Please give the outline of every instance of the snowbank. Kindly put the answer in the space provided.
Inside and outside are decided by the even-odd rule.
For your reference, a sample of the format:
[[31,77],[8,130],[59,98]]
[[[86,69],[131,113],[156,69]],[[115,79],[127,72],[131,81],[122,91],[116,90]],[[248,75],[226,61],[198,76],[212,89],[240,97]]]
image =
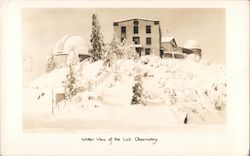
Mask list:
[[[85,87],[88,85],[92,85],[91,89],[84,90],[76,95],[70,103],[56,113],[62,114],[67,113],[67,116],[62,115],[58,118],[70,118],[99,121],[99,120],[112,121],[129,125],[165,126],[169,124],[184,124],[184,120],[187,116],[187,124],[203,124],[207,123],[212,124],[225,122],[226,98],[227,95],[226,90],[227,85],[226,80],[226,70],[224,66],[198,62],[191,59],[182,60],[162,59],[156,56],[143,56],[137,61],[126,59],[117,60],[111,68],[106,67],[104,71],[103,61],[98,61],[93,63],[87,62],[81,63],[79,69],[80,73],[81,87]],[[60,84],[65,79],[66,69],[62,68],[43,75],[31,84],[31,88],[45,88],[44,93],[50,97],[51,91],[50,86],[54,84]],[[142,96],[142,101],[143,105],[130,105],[133,93],[132,88],[135,82],[134,79],[137,74],[141,75],[143,89]],[[33,91],[27,91],[25,98],[27,104],[25,108],[29,106],[29,112],[35,111],[41,107],[33,104],[38,102],[35,100],[40,93]],[[38,101],[45,106],[39,111],[50,112],[51,108],[51,98],[47,98],[44,102]]]
[[56,69],[51,72],[47,73],[44,74],[30,84],[30,87],[35,88],[45,88],[49,86],[51,86],[55,84],[58,84],[59,82],[60,86],[63,80],[64,82],[66,75],[66,68],[59,68],[61,69]]
[[103,66],[103,61],[97,61],[92,63],[86,64],[82,67],[81,71],[80,71],[82,75],[84,80],[86,81],[90,81],[95,79],[101,74]]

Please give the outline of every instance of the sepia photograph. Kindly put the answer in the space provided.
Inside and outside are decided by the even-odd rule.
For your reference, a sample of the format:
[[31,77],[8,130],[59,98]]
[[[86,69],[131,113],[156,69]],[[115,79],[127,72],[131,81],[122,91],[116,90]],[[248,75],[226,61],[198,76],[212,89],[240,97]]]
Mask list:
[[0,112],[1,116],[0,127],[1,138],[0,155],[34,155],[59,156],[71,155],[114,156],[118,155],[137,156],[141,155],[154,156],[177,155],[175,156],[249,155],[249,0],[235,1],[220,0],[216,1],[198,1],[180,0],[176,1],[160,0],[155,1],[147,0],[126,1],[84,0],[62,0],[39,1],[27,0],[17,1],[9,0],[4,2],[0,1],[0,29],[1,41],[0,45],[1,55]]
[[227,91],[226,52],[226,10],[222,8],[22,8],[21,13],[23,84],[23,132],[46,132],[119,131],[140,131],[166,130],[184,126],[189,127],[212,125],[226,125]]

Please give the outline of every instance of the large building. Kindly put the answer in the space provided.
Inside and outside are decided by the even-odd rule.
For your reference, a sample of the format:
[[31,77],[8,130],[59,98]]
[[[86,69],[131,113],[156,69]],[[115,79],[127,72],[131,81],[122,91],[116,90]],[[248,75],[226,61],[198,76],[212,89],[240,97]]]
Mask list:
[[161,32],[160,25],[159,21],[155,20],[139,18],[132,18],[130,19],[116,21],[113,23],[115,35],[122,42],[125,38],[127,44],[134,45],[136,50],[140,56],[142,55],[146,55],[153,54],[159,56],[160,56],[161,38]]

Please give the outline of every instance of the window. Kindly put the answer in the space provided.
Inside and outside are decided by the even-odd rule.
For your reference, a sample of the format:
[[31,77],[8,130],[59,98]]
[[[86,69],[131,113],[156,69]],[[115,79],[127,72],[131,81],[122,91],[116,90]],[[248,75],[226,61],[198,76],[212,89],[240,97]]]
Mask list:
[[150,53],[151,49],[149,48],[145,48],[145,55],[150,55]]
[[138,37],[133,37],[133,42],[136,44],[140,44],[140,38]]
[[156,25],[159,25],[159,21],[154,21],[155,26]]
[[139,24],[138,20],[134,20],[134,25],[138,25]]
[[151,37],[147,37],[146,39],[146,43],[147,45],[151,45]]
[[123,26],[121,28],[121,33],[126,33],[126,28],[127,27]]
[[138,31],[138,26],[134,26],[134,34],[138,34],[139,30]]
[[151,33],[151,26],[149,25],[150,26],[146,26],[146,33]]
[[170,58],[172,58],[174,56],[170,53],[165,53],[165,57]]
[[174,54],[174,58],[179,59],[184,59],[185,58],[184,55],[180,54]]

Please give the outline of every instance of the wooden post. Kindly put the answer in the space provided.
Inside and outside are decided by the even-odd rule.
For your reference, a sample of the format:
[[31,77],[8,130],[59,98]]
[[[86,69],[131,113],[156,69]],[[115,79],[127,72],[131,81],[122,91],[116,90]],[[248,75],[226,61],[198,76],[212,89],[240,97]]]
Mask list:
[[54,97],[53,84],[52,87],[52,116],[54,113]]

